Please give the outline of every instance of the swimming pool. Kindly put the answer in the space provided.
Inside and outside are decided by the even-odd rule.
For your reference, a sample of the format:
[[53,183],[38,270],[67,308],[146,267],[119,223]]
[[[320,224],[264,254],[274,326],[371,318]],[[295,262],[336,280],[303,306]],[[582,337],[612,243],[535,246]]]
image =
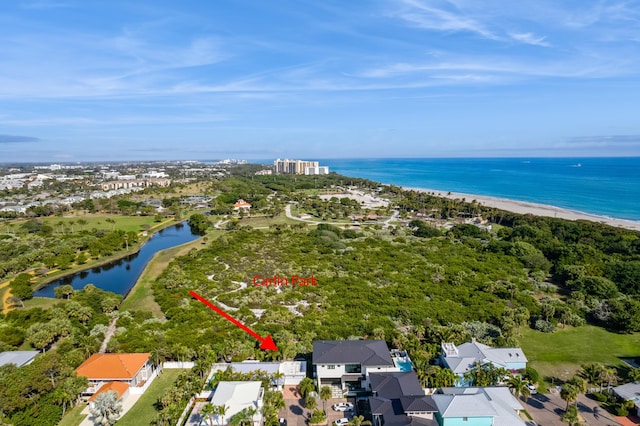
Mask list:
[[395,360],[395,364],[400,370],[401,371],[413,371],[413,366],[411,362],[412,361],[400,360]]

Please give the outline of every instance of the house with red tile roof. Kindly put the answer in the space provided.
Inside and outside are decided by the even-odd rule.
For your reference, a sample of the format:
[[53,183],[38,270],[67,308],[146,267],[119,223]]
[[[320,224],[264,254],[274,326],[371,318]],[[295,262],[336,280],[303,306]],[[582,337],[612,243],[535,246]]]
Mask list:
[[130,388],[128,384],[124,382],[118,382],[112,381],[104,384],[88,399],[89,407],[93,407],[93,402],[97,396],[103,393],[111,391],[116,392],[117,396],[117,400],[120,401],[130,394],[129,393]]
[[154,368],[151,362],[149,353],[116,353],[112,354],[95,354],[90,357],[76,369],[77,375],[87,377],[89,382],[89,388],[83,393],[86,395],[96,395],[104,391],[111,390],[118,392],[120,396],[124,395],[124,385],[128,388],[142,387],[151,379],[154,374]]
[[241,210],[247,213],[249,212],[251,208],[251,204],[242,199],[238,199],[236,203],[233,205],[233,209],[236,210],[240,211]]

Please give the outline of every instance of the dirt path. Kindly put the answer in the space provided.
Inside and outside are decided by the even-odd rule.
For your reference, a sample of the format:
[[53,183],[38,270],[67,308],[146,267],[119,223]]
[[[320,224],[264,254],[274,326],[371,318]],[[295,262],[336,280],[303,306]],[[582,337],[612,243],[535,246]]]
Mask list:
[[11,281],[12,280],[8,280],[0,285],[0,290],[4,288],[7,288],[7,290],[4,293],[2,297],[2,311],[5,315],[6,314],[10,311],[7,301],[8,301],[9,297],[11,297],[11,291],[8,287]]
[[102,343],[98,353],[106,353],[108,343],[115,333],[116,329],[117,317],[115,317],[111,322],[108,327],[106,332],[105,333],[105,337]]

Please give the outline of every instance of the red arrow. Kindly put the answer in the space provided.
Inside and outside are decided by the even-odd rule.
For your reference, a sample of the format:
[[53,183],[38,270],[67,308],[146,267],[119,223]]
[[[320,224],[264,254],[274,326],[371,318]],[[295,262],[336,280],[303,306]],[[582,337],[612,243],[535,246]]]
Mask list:
[[213,304],[195,292],[190,290],[190,295],[191,295],[204,304],[243,330],[261,342],[260,349],[267,350],[272,350],[277,351],[278,349],[270,335],[265,338],[263,338],[258,334]]

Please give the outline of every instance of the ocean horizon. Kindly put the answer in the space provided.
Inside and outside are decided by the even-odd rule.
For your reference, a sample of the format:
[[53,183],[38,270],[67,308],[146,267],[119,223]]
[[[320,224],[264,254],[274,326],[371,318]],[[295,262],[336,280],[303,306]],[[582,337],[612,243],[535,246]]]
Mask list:
[[409,188],[416,188],[492,197],[529,202],[557,207],[577,212],[617,219],[640,221],[640,157],[590,157],[586,158],[397,158],[355,159],[318,159],[321,165],[329,166],[329,170],[345,176],[364,178],[385,184],[391,184]]

